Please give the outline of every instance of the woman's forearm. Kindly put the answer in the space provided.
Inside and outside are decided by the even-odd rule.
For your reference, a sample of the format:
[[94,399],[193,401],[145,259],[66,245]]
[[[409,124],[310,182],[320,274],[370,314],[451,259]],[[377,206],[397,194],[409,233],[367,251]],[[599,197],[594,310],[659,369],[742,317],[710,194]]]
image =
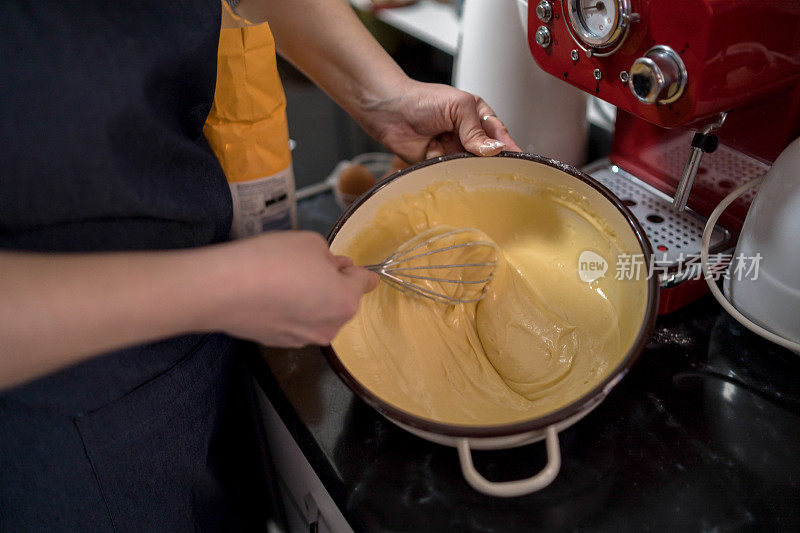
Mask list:
[[251,22],[269,21],[279,52],[318,84],[362,126],[366,132],[409,163],[432,157],[465,150],[483,156],[495,155],[503,149],[518,150],[508,132],[489,106],[478,97],[445,85],[427,84],[411,80],[383,49],[361,23],[345,0],[242,0],[237,11]]
[[363,25],[345,0],[243,0],[237,9],[240,14],[252,22],[269,21],[280,54],[291,62],[325,90],[332,98],[357,119],[364,109],[368,109],[402,91],[402,86],[410,81],[401,68],[397,65]]
[[332,255],[324,238],[312,232],[285,231],[190,250],[174,251],[74,254],[70,255],[0,252],[0,389],[19,384],[107,351],[191,332],[217,331],[272,346],[293,347],[330,342],[340,327],[356,313],[362,294],[377,286],[377,275],[354,265],[349,259]]
[[[71,255],[0,252],[0,388],[19,383],[75,363],[99,353],[198,329],[203,320],[201,314],[213,296],[213,287],[208,286],[215,272],[201,271],[196,266],[201,259],[196,251],[175,252],[80,254]],[[213,262],[203,261],[204,267],[214,269]]]

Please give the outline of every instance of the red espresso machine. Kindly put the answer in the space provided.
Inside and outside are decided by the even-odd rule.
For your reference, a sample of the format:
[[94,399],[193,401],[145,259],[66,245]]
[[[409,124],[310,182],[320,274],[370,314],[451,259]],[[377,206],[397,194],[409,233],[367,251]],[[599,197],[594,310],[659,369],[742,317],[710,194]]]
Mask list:
[[[642,224],[654,248],[661,284],[660,313],[668,313],[703,295],[707,289],[699,270],[699,255],[705,218],[732,189],[765,173],[784,148],[800,134],[800,0],[541,0],[531,0],[528,11],[528,40],[534,59],[543,70],[617,107],[613,147],[608,159],[590,164],[585,170],[622,198]],[[733,203],[712,233],[711,254],[731,251],[755,190]]]

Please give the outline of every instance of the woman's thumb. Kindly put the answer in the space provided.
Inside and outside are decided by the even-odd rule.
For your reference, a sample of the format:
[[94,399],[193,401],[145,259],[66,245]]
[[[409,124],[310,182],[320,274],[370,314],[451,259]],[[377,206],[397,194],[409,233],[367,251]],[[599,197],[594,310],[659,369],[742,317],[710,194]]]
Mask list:
[[439,141],[434,139],[429,144],[426,152],[425,159],[429,159],[445,155],[445,151],[443,146]]
[[360,266],[351,265],[341,269],[340,271],[345,277],[348,283],[352,288],[360,293],[367,293],[375,289],[378,285],[380,277],[375,273]]
[[492,138],[487,135],[481,124],[475,104],[474,98],[470,97],[470,103],[457,106],[455,121],[461,143],[465,149],[474,154],[484,156],[488,156],[495,155],[502,151],[506,146],[504,142]]

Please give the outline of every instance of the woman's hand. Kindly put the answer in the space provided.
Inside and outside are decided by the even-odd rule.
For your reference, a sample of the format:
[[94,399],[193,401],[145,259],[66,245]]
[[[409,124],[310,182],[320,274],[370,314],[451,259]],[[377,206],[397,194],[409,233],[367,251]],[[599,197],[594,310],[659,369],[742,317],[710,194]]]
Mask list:
[[354,114],[366,131],[388,148],[408,162],[414,162],[433,157],[465,151],[484,156],[495,155],[503,150],[521,151],[509,135],[508,131],[489,106],[481,98],[446,85],[423,83],[408,79],[405,84],[397,88],[395,96],[380,100],[366,99]]
[[314,232],[288,231],[271,233],[219,246],[208,251],[219,256],[215,259],[223,270],[222,284],[216,292],[221,296],[221,305],[211,307],[213,312],[207,319],[206,329],[223,331],[234,336],[257,341],[270,346],[297,347],[313,344],[323,345],[329,343],[344,324],[357,312],[362,295],[374,289],[378,283],[378,275],[355,265],[349,258],[333,255],[322,237]]

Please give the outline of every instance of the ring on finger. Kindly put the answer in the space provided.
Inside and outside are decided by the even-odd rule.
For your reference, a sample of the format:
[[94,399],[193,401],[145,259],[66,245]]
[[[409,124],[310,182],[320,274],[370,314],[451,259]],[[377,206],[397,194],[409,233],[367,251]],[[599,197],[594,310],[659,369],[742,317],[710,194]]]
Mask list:
[[481,117],[481,121],[484,122],[490,118],[496,118],[496,115],[492,114],[486,114]]

